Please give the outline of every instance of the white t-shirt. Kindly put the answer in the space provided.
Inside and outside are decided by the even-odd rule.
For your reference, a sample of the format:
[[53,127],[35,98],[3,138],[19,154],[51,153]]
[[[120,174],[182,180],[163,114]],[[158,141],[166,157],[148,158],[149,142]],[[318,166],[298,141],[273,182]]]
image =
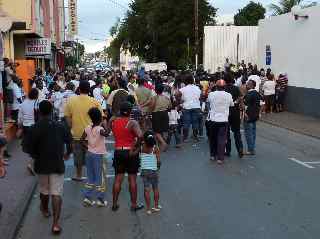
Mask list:
[[57,112],[58,110],[59,117],[63,117],[64,116],[63,103],[63,93],[59,92],[54,92],[54,93],[51,98],[52,101],[55,109],[56,109]]
[[178,112],[176,111],[178,110],[170,110],[172,111],[168,112],[169,120],[169,125],[178,125],[178,119],[180,119],[180,116]]
[[70,81],[75,87],[75,91],[79,86],[80,82],[77,80],[72,80]]
[[89,80],[90,88],[91,88],[96,85],[95,81],[91,80]]
[[252,80],[256,82],[256,86],[255,89],[258,93],[260,90],[261,78],[257,75],[252,75],[250,76],[249,76],[248,80]]
[[106,109],[106,103],[104,97],[102,95],[102,89],[98,87],[96,87],[93,91],[93,97],[102,105],[103,109]]
[[263,86],[263,92],[265,96],[274,95],[275,95],[275,93],[276,83],[273,81],[268,80],[268,81],[265,82]]
[[73,91],[69,90],[66,90],[63,94],[62,104],[60,109],[59,112],[59,117],[62,118],[64,117],[64,112],[65,106],[67,102],[70,97],[76,96],[76,95]]
[[37,107],[38,108],[36,100],[31,100],[27,98],[24,101],[20,106],[18,118],[18,123],[24,126],[29,127],[35,124],[34,111]]
[[20,104],[18,100],[20,98],[22,101],[22,91],[20,87],[15,83],[14,82],[11,86],[11,87],[13,91],[13,99],[12,110],[19,110],[20,106]]
[[182,99],[183,103],[182,105],[184,109],[201,109],[200,102],[201,91],[199,87],[195,85],[188,85],[180,89],[180,91],[182,94]]
[[233,99],[231,94],[224,91],[214,91],[216,92],[211,92],[208,97],[208,101],[210,105],[209,120],[215,122],[228,122],[229,114],[229,108],[234,105]]

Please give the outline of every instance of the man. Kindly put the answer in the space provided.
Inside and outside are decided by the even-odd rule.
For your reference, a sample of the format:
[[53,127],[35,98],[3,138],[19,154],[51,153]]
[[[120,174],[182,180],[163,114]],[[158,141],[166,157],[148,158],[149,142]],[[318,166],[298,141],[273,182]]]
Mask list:
[[231,94],[226,92],[225,89],[226,84],[224,80],[218,80],[216,84],[216,91],[210,93],[208,97],[208,101],[210,105],[209,120],[210,127],[209,138],[211,158],[212,161],[217,160],[218,164],[223,164],[227,138],[228,123],[229,113],[229,108],[235,106]]
[[229,58],[226,58],[226,61],[224,65],[225,72],[230,72],[231,66],[230,61],[229,63]]
[[82,169],[85,164],[85,155],[86,151],[82,144],[80,140],[85,128],[91,123],[90,118],[88,114],[89,109],[96,107],[102,111],[101,104],[97,100],[93,98],[88,96],[90,89],[90,85],[88,81],[82,80],[79,85],[80,95],[69,98],[65,106],[65,119],[67,120],[68,124],[71,128],[72,133],[73,137],[74,157],[74,164],[76,168],[76,175],[72,179],[75,181],[82,181]]
[[140,166],[139,157],[138,155],[132,155],[131,152],[134,146],[138,143],[142,137],[142,132],[137,121],[130,119],[131,109],[132,111],[132,105],[128,102],[122,102],[120,109],[120,117],[114,117],[110,120],[110,124],[115,140],[115,149],[113,163],[116,175],[113,187],[113,203],[112,210],[115,211],[119,210],[118,199],[125,173],[129,173],[128,174],[129,189],[131,198],[131,211],[137,211],[142,209],[144,205],[138,205],[137,202],[137,182],[136,182],[138,170]]
[[239,87],[233,85],[233,82],[231,77],[229,74],[225,76],[225,80],[227,84],[226,88],[226,92],[230,93],[231,94],[233,99],[234,105],[233,107],[230,107],[229,122],[227,141],[226,150],[226,156],[230,156],[231,152],[231,141],[230,128],[233,133],[236,146],[239,158],[243,158],[243,144],[242,142],[240,128],[241,128],[240,107],[241,93]]
[[94,88],[92,93],[94,98],[99,102],[100,102],[101,106],[102,106],[103,110],[106,110],[106,101],[105,101],[108,97],[108,95],[104,93],[103,88],[102,90],[103,83],[102,85],[102,81],[101,79],[97,79],[96,81],[96,85],[95,88]]
[[[53,109],[52,104],[48,101],[44,100],[39,105],[40,116],[41,118],[31,130],[28,147],[31,156],[34,160],[34,169],[39,177],[39,182],[41,206],[40,208],[44,217],[48,218],[50,216],[49,207],[49,201],[51,196],[53,216],[52,234],[61,234],[61,229],[59,222],[62,205],[62,197],[65,169],[64,160],[67,160],[72,152],[72,138],[70,132],[61,124],[52,120],[51,116]],[[64,154],[65,146],[66,144],[66,154]]]
[[249,80],[251,80],[255,82],[256,84],[256,85],[255,89],[258,93],[260,90],[261,79],[258,72],[253,70],[252,71],[252,72],[248,79]]
[[108,106],[111,111],[112,116],[119,116],[120,112],[120,104],[126,101],[129,94],[126,87],[125,82],[121,80],[120,82],[119,80],[119,89],[112,91],[108,98],[107,103]]
[[286,74],[280,74],[278,79],[276,83],[277,83],[277,92],[278,98],[276,106],[277,106],[277,112],[283,112],[284,110],[285,99],[287,91],[288,85],[288,79]]
[[251,156],[255,155],[256,130],[256,122],[258,121],[260,113],[260,100],[262,100],[262,98],[256,89],[256,82],[250,79],[247,83],[247,87],[248,91],[247,95],[244,98],[244,103],[246,108],[245,112],[244,123],[244,127],[248,150],[245,154]]
[[194,79],[193,75],[190,74],[185,77],[185,82],[186,86],[180,89],[180,93],[182,102],[183,112],[183,137],[185,142],[188,138],[189,130],[191,124],[192,126],[194,139],[198,142],[198,136],[200,125],[199,125],[201,113],[200,99],[201,95],[201,91],[199,87],[195,85]]

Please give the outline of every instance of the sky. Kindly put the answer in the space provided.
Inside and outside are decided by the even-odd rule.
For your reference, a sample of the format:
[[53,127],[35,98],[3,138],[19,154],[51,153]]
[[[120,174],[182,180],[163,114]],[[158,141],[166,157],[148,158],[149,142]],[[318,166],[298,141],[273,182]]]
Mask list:
[[[78,0],[79,35],[78,37],[85,46],[87,52],[94,52],[102,49],[105,44],[106,40],[109,36],[109,30],[113,25],[116,21],[118,17],[122,18],[126,12],[125,8],[128,7],[129,0]],[[223,18],[230,18],[236,13],[238,9],[244,7],[251,0],[209,0],[210,3],[215,7],[219,9],[217,15]],[[278,0],[255,0],[255,2],[260,2],[266,7],[273,2],[278,2]]]

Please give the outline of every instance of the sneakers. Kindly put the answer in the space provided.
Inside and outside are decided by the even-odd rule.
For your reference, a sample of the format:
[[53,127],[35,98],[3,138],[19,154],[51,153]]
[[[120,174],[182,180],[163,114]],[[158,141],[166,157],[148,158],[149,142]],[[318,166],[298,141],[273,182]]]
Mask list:
[[93,201],[87,198],[86,197],[83,201],[83,205],[86,207],[91,207],[95,205],[95,201]]
[[107,201],[104,201],[100,199],[98,199],[98,201],[96,203],[98,207],[107,207],[108,204]]

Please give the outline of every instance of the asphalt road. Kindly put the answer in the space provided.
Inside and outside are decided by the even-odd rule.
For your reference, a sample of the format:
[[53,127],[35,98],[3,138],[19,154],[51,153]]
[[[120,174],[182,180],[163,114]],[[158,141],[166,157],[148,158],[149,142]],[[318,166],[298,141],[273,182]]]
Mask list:
[[[67,180],[65,184],[64,204],[62,225],[64,230],[60,238],[73,239],[202,239],[303,239],[307,238],[318,239],[320,235],[320,218],[319,209],[320,195],[319,188],[320,166],[316,161],[320,161],[320,141],[312,138],[260,123],[258,127],[257,156],[253,158],[238,159],[234,151],[232,156],[223,167],[209,161],[208,147],[205,141],[196,145],[190,144],[180,150],[172,149],[167,153],[162,155],[163,166],[161,170],[160,187],[162,212],[148,216],[144,211],[133,213],[129,211],[129,197],[127,183],[123,188],[120,201],[121,209],[116,213],[112,212],[110,207],[101,209],[95,208],[84,208],[81,203],[81,185]],[[53,238],[50,234],[50,222],[40,216],[38,199],[36,194],[27,213],[23,224],[17,238],[26,239],[40,239]],[[141,179],[139,179],[140,200],[143,201],[143,189]],[[109,185],[107,198],[111,203],[111,189]],[[111,177],[108,184],[111,185],[113,178]],[[307,165],[303,162],[315,162]],[[111,168],[108,173],[112,175]]]

